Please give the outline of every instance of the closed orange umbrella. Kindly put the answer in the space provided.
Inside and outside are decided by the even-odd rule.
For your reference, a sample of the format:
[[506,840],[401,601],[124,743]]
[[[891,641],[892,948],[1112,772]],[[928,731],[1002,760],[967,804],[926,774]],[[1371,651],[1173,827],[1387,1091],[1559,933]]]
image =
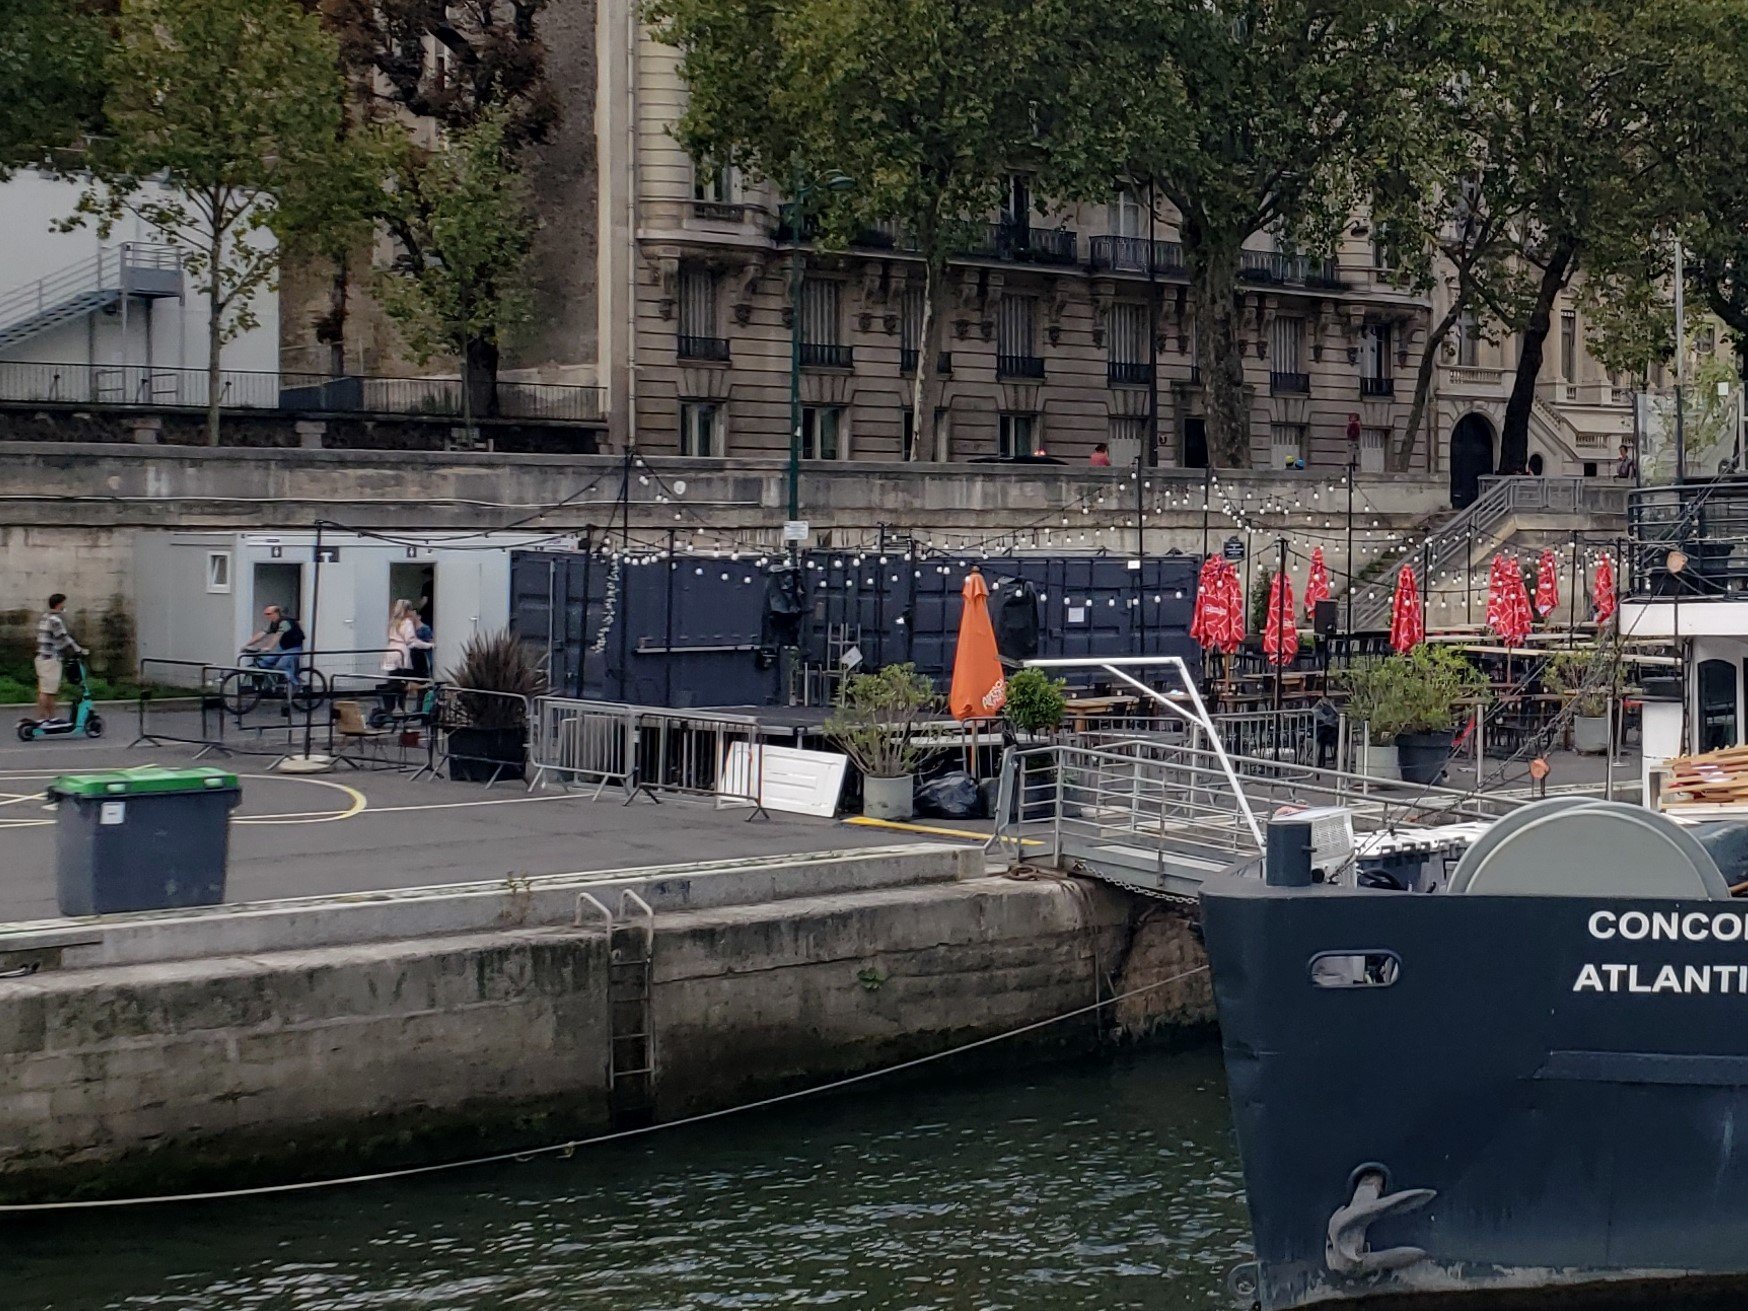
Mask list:
[[988,589],[979,570],[974,568],[968,575],[962,589],[963,605],[955,654],[949,701],[950,712],[960,721],[995,716],[1005,704],[1005,677],[987,607]]

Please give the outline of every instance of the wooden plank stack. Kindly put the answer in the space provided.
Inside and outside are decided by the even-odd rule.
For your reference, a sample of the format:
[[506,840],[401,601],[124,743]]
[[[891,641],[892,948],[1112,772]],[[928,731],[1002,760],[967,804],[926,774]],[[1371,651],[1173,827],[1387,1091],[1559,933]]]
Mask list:
[[1668,809],[1689,805],[1715,805],[1748,804],[1748,746],[1737,746],[1709,752],[1670,759],[1664,767],[1665,779],[1660,794],[1662,807]]

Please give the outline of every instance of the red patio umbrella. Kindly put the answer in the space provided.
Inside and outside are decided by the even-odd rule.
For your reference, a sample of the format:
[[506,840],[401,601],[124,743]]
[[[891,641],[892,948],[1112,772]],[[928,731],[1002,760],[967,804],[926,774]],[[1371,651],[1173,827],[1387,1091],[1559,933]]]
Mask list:
[[1501,602],[1504,592],[1501,580],[1504,556],[1496,554],[1491,561],[1484,621],[1487,629],[1498,632],[1501,610]]
[[1304,608],[1307,619],[1314,618],[1317,601],[1329,599],[1331,595],[1330,582],[1321,546],[1313,548],[1304,594]]
[[1596,621],[1600,625],[1606,623],[1614,614],[1616,609],[1614,577],[1610,558],[1604,554],[1600,559],[1596,570],[1592,592],[1592,598]]
[[1393,650],[1399,653],[1408,651],[1424,640],[1425,633],[1423,616],[1415,576],[1411,566],[1404,565],[1399,570],[1396,588],[1392,602],[1392,619],[1390,633],[1390,643]]
[[1530,601],[1516,556],[1501,556],[1496,558],[1496,573],[1489,601],[1490,625],[1508,648],[1521,645],[1530,631],[1532,622]]
[[1264,656],[1272,665],[1283,666],[1292,662],[1297,656],[1299,641],[1294,619],[1294,605],[1291,581],[1283,571],[1276,574],[1271,582],[1267,614],[1262,641]]
[[1222,562],[1215,556],[1205,558],[1199,575],[1189,631],[1190,637],[1205,650],[1218,646],[1222,640],[1225,622],[1224,595],[1220,579]]
[[1247,620],[1244,604],[1242,585],[1235,566],[1230,562],[1222,561],[1221,584],[1225,599],[1226,621],[1220,644],[1222,650],[1229,654],[1235,653],[1242,648],[1246,636]]
[[1557,608],[1559,599],[1555,558],[1552,550],[1544,549],[1539,557],[1534,602],[1535,615],[1545,618]]

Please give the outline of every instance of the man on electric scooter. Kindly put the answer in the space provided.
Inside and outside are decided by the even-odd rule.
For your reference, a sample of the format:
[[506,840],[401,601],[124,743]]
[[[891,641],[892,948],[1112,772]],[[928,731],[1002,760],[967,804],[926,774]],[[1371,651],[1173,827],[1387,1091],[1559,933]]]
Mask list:
[[69,652],[83,657],[89,653],[68,633],[62,613],[67,598],[64,594],[56,593],[49,597],[47,609],[38,621],[35,666],[38,688],[37,705],[40,721],[51,721],[55,719],[56,702],[62,680],[65,656]]

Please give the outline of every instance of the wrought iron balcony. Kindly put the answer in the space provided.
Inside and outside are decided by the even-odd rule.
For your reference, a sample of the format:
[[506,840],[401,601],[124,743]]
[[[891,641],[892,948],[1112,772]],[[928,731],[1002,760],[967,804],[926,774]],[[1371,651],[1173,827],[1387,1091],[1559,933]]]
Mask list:
[[1395,395],[1393,378],[1362,377],[1359,381],[1359,390],[1362,398],[1389,398]]
[[853,367],[853,347],[845,345],[802,342],[800,346],[800,361],[803,367],[818,368],[848,369]]
[[682,359],[716,362],[728,362],[730,358],[730,345],[727,339],[718,337],[696,336],[681,334],[678,338],[677,356]]
[[1308,394],[1310,390],[1310,377],[1308,373],[1296,372],[1270,371],[1270,385],[1272,394]]
[[1324,289],[1340,289],[1347,286],[1340,276],[1338,263],[1329,259],[1315,259],[1305,255],[1280,252],[1247,251],[1241,251],[1239,276],[1242,281],[1281,286],[1302,286]]
[[1077,233],[1064,229],[1049,229],[1011,222],[999,222],[975,227],[973,236],[962,253],[967,257],[1063,266],[1074,265],[1077,259]]
[[[914,377],[918,361],[919,352],[912,348],[902,348],[900,354],[900,371],[903,376]],[[950,352],[939,352],[936,362],[936,372],[942,374],[949,374],[952,370]]]
[[1124,362],[1112,360],[1107,363],[1107,378],[1109,386],[1145,386],[1152,382],[1154,373],[1153,365],[1143,362]]
[[1179,242],[1120,236],[1097,236],[1090,239],[1090,265],[1094,271],[1126,272],[1145,275],[1149,272],[1178,274],[1184,271],[1183,249]]
[[997,354],[997,375],[1002,378],[1041,379],[1045,378],[1045,364],[1041,356]]

